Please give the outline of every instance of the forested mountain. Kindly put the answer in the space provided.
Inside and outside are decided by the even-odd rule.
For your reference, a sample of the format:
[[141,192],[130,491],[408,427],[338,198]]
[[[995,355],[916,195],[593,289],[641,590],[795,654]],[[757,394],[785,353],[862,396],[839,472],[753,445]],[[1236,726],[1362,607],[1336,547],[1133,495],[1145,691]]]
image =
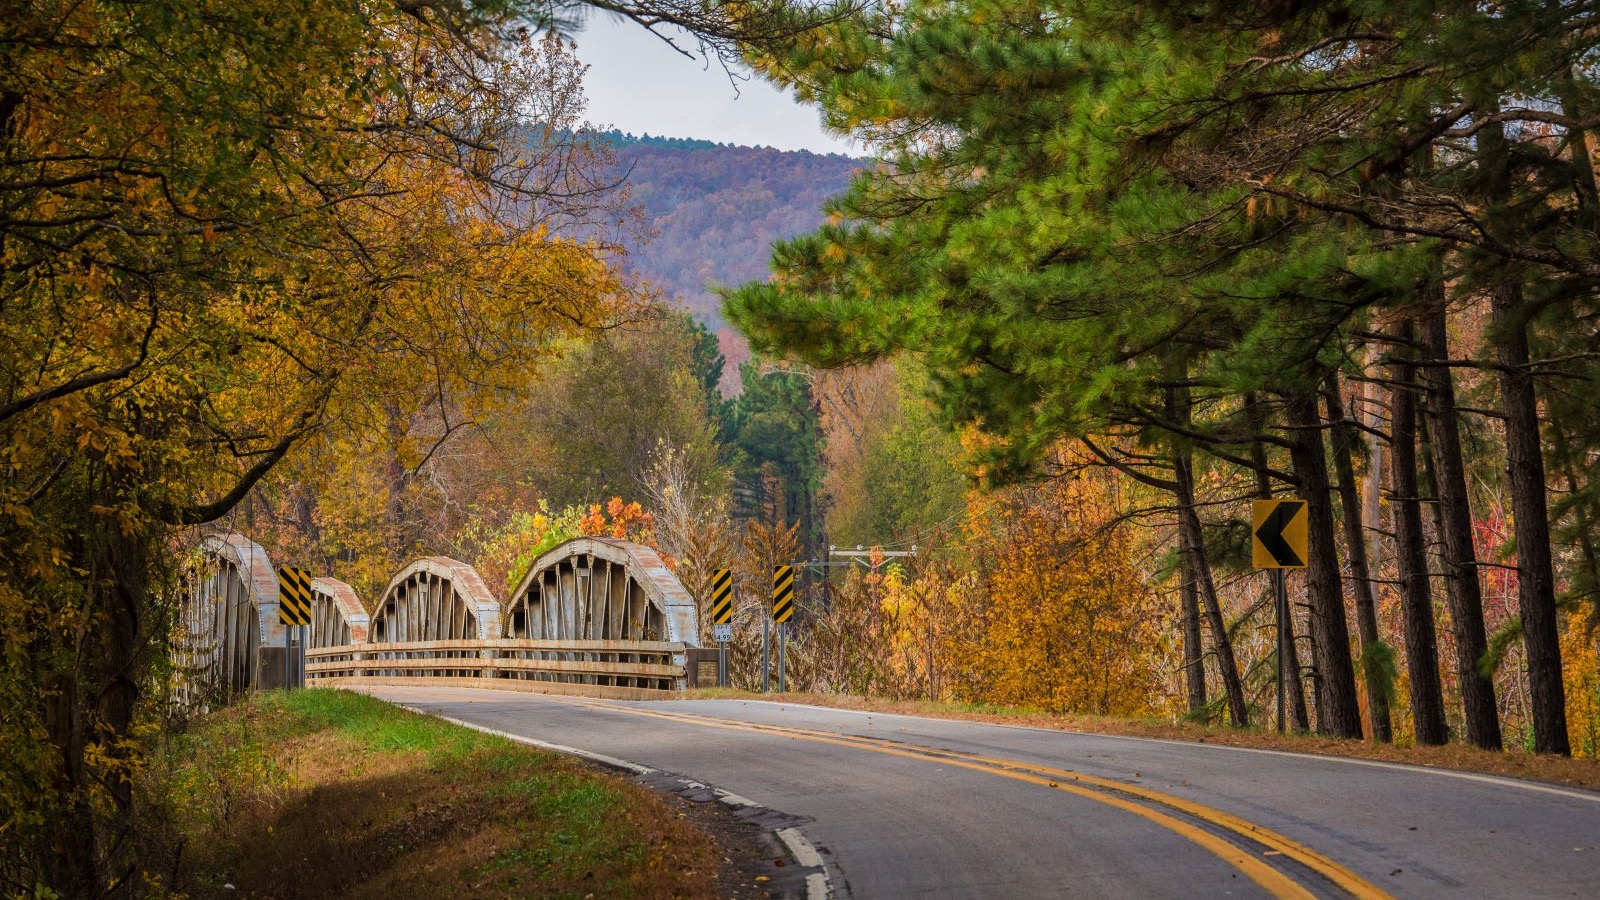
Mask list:
[[650,239],[633,241],[629,263],[635,272],[701,317],[716,332],[724,329],[713,285],[738,285],[765,277],[772,241],[811,231],[823,222],[822,202],[843,192],[852,174],[865,162],[840,155],[716,144],[708,141],[610,132],[603,135],[615,150],[618,174],[626,176],[630,204],[639,208]]

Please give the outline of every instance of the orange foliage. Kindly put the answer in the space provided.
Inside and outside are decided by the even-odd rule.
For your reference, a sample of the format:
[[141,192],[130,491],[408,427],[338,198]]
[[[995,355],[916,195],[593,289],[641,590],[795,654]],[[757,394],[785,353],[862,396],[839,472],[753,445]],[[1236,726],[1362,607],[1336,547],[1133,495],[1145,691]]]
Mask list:
[[968,547],[978,565],[985,590],[959,592],[983,608],[966,612],[977,619],[964,664],[968,676],[955,686],[957,694],[971,701],[1105,715],[1148,715],[1161,695],[1158,662],[1162,638],[1157,600],[1136,564],[1132,529],[1116,522],[1116,480],[1112,475],[1091,475],[994,495],[973,497],[967,525]]
[[1562,637],[1561,648],[1566,695],[1566,709],[1569,740],[1574,757],[1600,758],[1600,641],[1600,636],[1591,626],[1588,616],[1575,611],[1569,614],[1565,633]]
[[625,503],[620,497],[614,497],[603,507],[593,503],[579,521],[579,532],[588,536],[608,536],[654,547],[653,522],[651,514],[644,511],[638,502]]

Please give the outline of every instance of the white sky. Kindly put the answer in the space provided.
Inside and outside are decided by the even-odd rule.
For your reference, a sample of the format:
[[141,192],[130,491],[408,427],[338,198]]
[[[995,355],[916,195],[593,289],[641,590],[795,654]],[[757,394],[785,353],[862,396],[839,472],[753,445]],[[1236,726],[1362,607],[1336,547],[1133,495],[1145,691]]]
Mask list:
[[[589,102],[587,117],[596,127],[611,127],[636,134],[697,138],[742,145],[860,154],[848,141],[822,132],[817,111],[759,80],[738,81],[737,91],[719,63],[686,58],[635,23],[614,21],[610,16],[592,15],[575,37],[578,57],[590,67],[584,82]],[[686,38],[682,45],[693,47],[693,38]]]

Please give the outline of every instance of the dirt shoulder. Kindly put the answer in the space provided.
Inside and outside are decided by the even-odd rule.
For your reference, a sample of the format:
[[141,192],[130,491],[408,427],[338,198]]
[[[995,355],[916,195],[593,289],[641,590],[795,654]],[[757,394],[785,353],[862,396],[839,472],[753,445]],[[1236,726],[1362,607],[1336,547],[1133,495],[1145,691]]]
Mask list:
[[631,780],[571,759],[422,716],[355,693],[316,690],[264,693],[214,715],[160,748],[141,783],[182,854],[175,859],[170,883],[177,893],[196,898],[454,898],[566,897],[709,898],[744,893],[746,874],[735,871],[710,834],[690,820],[682,806]]
[[1543,756],[1514,751],[1492,752],[1455,744],[1438,747],[1384,745],[1305,734],[1280,735],[1272,731],[1207,726],[1190,723],[1053,714],[1038,711],[918,701],[900,701],[831,694],[767,694],[722,690],[690,691],[689,698],[767,700],[856,710],[1044,728],[1077,732],[1172,740],[1363,759],[1460,770],[1600,790],[1600,761]]

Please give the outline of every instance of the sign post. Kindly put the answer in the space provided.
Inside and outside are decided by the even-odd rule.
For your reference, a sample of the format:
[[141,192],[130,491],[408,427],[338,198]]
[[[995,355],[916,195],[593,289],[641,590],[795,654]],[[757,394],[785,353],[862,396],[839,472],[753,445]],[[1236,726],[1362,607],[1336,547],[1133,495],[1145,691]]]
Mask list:
[[713,636],[718,645],[718,687],[726,687],[728,683],[727,660],[727,646],[732,637],[733,600],[732,591],[732,571],[727,568],[720,568],[713,571],[711,582],[712,586],[712,612]]
[[312,577],[308,569],[286,566],[278,569],[279,599],[279,621],[286,626],[284,688],[304,687],[303,651],[306,640],[305,627],[310,623],[312,607]]
[[1254,567],[1272,571],[1277,638],[1277,728],[1280,733],[1286,730],[1286,701],[1287,663],[1292,635],[1289,630],[1290,614],[1284,570],[1307,568],[1308,544],[1306,500],[1253,500],[1252,509],[1252,562]]
[[773,568],[772,620],[778,627],[778,677],[780,694],[786,690],[785,675],[785,650],[786,624],[792,619],[794,610],[794,582],[795,574],[793,565],[780,565]]

